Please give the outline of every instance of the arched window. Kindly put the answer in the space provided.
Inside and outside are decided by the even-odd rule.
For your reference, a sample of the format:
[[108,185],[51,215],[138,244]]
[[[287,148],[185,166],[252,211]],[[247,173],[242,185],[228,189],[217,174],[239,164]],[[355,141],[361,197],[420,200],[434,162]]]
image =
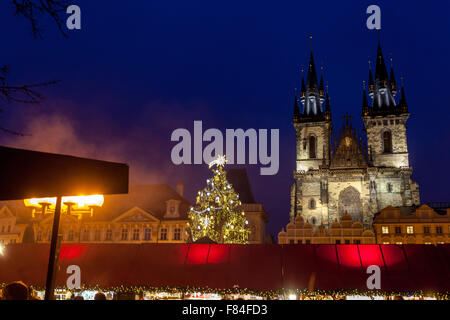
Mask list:
[[314,159],[312,158],[316,158],[316,137],[312,135],[309,138],[309,158]]
[[392,136],[390,131],[384,131],[383,134],[383,152],[386,153],[392,153]]
[[317,220],[316,219],[314,216],[312,219],[312,224],[315,225],[316,225]]
[[315,209],[316,205],[315,200],[313,199],[311,199],[309,205],[310,209]]

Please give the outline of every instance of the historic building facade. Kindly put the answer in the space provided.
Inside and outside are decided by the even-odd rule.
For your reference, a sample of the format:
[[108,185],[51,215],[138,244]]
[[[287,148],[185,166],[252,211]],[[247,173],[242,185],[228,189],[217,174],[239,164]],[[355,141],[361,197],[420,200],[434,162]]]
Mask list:
[[323,224],[315,228],[314,229],[312,224],[304,221],[304,219],[300,215],[296,217],[295,223],[291,222],[287,224],[286,229],[281,231],[278,235],[278,243],[281,244],[374,244],[376,243],[374,231],[370,230],[365,230],[361,222],[354,222],[349,214],[344,214],[341,218],[340,222],[335,221],[331,224],[330,228],[326,228]]
[[364,86],[362,105],[362,119],[366,136],[366,143],[353,127],[350,116],[344,117],[344,123],[338,134],[333,136],[330,100],[324,87],[323,74],[318,82],[312,51],[311,51],[306,83],[303,77],[300,97],[295,96],[293,122],[296,132],[296,168],[294,174],[295,181],[291,191],[291,203],[290,220],[293,224],[299,216],[313,226],[321,225],[330,228],[334,222],[341,222],[343,214],[349,214],[355,222],[361,222],[365,229],[372,228],[373,217],[375,213],[388,206],[411,206],[420,204],[418,184],[411,179],[412,169],[409,163],[406,123],[409,115],[403,84],[398,98],[397,86],[392,66],[388,76],[380,44],[378,44],[375,75],[369,70],[368,92],[370,103]]
[[[180,182],[175,190],[167,184],[131,186],[128,194],[120,195],[105,195],[103,205],[85,209],[75,212],[70,203],[64,204],[60,222],[61,243],[184,243],[189,240],[187,233],[188,211],[191,205],[183,196],[184,187]],[[25,242],[50,243],[54,209],[51,205],[44,203],[32,205],[28,202],[20,201],[5,201],[0,204],[0,245]],[[238,169],[234,171],[230,170],[232,183],[236,183],[235,191],[242,192],[243,209],[249,222],[250,234],[249,243],[264,243],[266,239],[266,227],[268,216],[262,205],[254,201],[246,172]]]
[[398,208],[390,206],[381,210],[379,214],[375,217],[373,226],[378,244],[450,244],[450,207],[440,214],[427,205],[423,205],[417,208],[408,207]]

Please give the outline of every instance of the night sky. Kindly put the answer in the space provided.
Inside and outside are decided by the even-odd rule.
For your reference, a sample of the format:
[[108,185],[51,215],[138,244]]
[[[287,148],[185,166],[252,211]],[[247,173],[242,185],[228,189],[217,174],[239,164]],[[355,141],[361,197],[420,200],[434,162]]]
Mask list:
[[381,42],[386,62],[392,55],[398,85],[402,75],[405,79],[405,90],[411,116],[408,122],[408,143],[411,164],[414,168],[413,178],[419,183],[422,202],[435,201],[450,201],[449,187],[450,133],[448,126],[450,58],[450,2],[386,1],[293,1],[286,2],[243,1],[74,1],[70,3],[80,5],[82,12],[82,30],[68,32],[69,38],[64,38],[48,18],[43,17],[44,40],[34,39],[27,22],[22,17],[15,17],[9,1],[0,1],[0,27],[2,38],[0,65],[9,64],[11,68],[10,84],[18,84],[60,80],[59,84],[43,89],[46,101],[39,105],[3,104],[4,110],[0,117],[1,126],[33,135],[21,137],[0,133],[0,144],[130,163],[132,183],[170,183],[173,187],[178,180],[184,182],[188,199],[193,202],[196,191],[203,188],[210,173],[206,165],[172,165],[169,152],[175,144],[169,140],[173,130],[183,127],[193,132],[193,120],[202,120],[204,129],[251,128],[280,129],[280,170],[276,176],[259,176],[260,165],[247,166],[256,200],[263,203],[270,216],[269,230],[274,236],[287,223],[289,214],[289,194],[295,162],[295,133],[292,122],[294,88],[300,86],[302,65],[307,65],[310,47],[309,34],[313,36],[312,44],[317,70],[323,64],[325,79],[328,83],[335,132],[341,127],[343,115],[348,111],[354,118],[354,124],[361,130],[362,81],[368,78],[368,58],[375,60],[378,32],[366,29],[366,8],[372,4],[380,5],[382,12]]

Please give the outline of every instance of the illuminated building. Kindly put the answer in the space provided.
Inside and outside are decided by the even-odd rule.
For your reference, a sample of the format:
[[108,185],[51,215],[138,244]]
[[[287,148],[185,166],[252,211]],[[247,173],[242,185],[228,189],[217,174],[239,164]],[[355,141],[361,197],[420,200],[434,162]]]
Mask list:
[[423,205],[417,208],[405,207],[398,208],[390,206],[381,210],[374,220],[374,230],[376,234],[377,244],[450,244],[450,207],[443,210],[434,209],[427,205]]
[[[60,223],[60,231],[63,243],[184,243],[188,240],[186,232],[188,219],[187,212],[192,204],[183,197],[184,185],[178,182],[176,190],[165,184],[153,185],[141,185],[131,186],[128,194],[118,195],[90,196],[81,200],[67,197],[63,197],[62,213]],[[45,243],[50,242],[54,208],[55,202],[53,198],[44,199],[28,199],[24,201],[5,201],[0,203],[0,244],[28,242]],[[254,202],[247,176],[238,170],[236,174],[232,174],[230,182],[238,184],[236,190],[242,190],[243,200],[243,210],[245,210],[251,232],[249,243],[262,243],[266,240],[265,227],[267,220],[267,214],[263,209],[262,205]]]
[[301,216],[297,216],[294,223],[291,222],[287,224],[286,229],[281,231],[278,235],[278,243],[281,244],[375,244],[375,235],[372,230],[364,230],[362,223],[352,221],[352,216],[348,215],[343,215],[340,222],[334,221],[329,229],[322,225],[316,228],[314,228],[309,222],[305,222]]
[[[369,105],[365,86],[363,92],[362,117],[367,144],[353,126],[350,116],[344,117],[344,124],[337,135],[333,135],[330,98],[324,85],[323,72],[318,80],[312,50],[310,57],[306,84],[303,77],[299,99],[296,94],[294,105],[293,122],[296,132],[296,169],[294,173],[295,181],[291,190],[291,199],[290,222],[294,223],[299,215],[314,228],[321,226],[331,228],[333,223],[342,221],[343,215],[349,214],[355,222],[360,222],[365,229],[372,228],[373,216],[383,208],[390,206],[414,206],[420,203],[418,184],[411,179],[412,169],[409,163],[406,123],[409,113],[402,84],[400,98],[395,98],[398,94],[393,67],[388,75],[380,44],[378,46],[374,78],[371,67],[369,71],[368,92],[371,101]],[[300,101],[303,107],[300,111]]]

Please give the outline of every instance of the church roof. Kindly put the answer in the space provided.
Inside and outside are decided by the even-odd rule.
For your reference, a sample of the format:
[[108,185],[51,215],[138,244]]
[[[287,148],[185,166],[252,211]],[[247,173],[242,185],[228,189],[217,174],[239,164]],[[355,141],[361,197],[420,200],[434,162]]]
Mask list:
[[390,75],[388,74],[380,42],[378,42],[375,71],[375,80],[373,77],[371,68],[369,66],[369,95],[372,101],[371,106],[363,107],[363,116],[378,116],[393,115],[407,113],[406,100],[405,98],[401,98],[399,104],[396,103],[396,93],[397,95],[395,75],[393,66],[391,64]]
[[358,136],[355,129],[352,128],[351,120],[349,121],[350,118],[347,114],[345,122],[342,129],[339,134],[339,139],[335,147],[335,151],[332,157],[330,165],[331,168],[367,168],[367,161],[363,151],[362,141],[360,137],[358,142]]

